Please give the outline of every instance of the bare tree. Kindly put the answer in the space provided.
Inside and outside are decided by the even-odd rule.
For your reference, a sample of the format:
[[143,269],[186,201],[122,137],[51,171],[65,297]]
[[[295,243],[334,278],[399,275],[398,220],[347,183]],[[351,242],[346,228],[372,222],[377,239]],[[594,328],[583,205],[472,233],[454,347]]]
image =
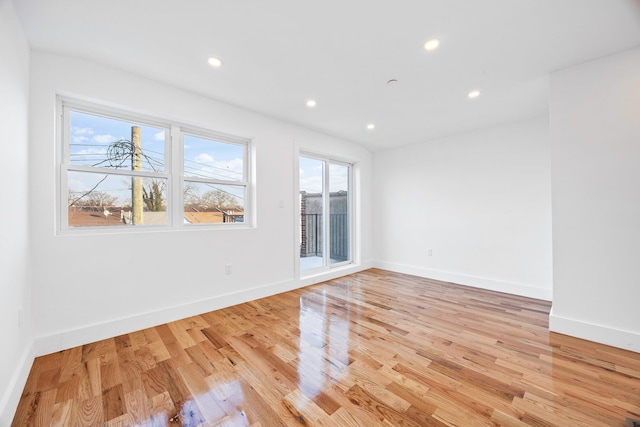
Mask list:
[[213,189],[215,190],[210,190],[204,193],[201,199],[201,203],[209,208],[216,208],[221,210],[230,209],[236,209],[240,208],[237,198],[233,195],[227,192],[223,191],[219,189]]
[[197,186],[193,183],[188,181],[184,183],[183,193],[183,197],[184,205],[198,208],[201,204],[201,199],[199,191]]
[[73,205],[78,206],[95,207],[99,207],[114,206],[118,200],[116,197],[104,191],[94,190],[82,195],[84,197],[79,198],[69,191],[69,200]]

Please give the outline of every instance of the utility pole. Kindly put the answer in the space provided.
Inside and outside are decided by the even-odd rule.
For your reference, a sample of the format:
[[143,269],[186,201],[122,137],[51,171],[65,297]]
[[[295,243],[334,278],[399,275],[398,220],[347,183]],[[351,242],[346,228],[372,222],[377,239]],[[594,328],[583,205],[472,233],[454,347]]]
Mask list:
[[[132,179],[132,221],[134,225],[139,225],[144,223],[143,210],[143,194],[142,177],[134,176]],[[131,131],[132,151],[132,171],[142,171],[141,129],[137,126],[132,126]]]

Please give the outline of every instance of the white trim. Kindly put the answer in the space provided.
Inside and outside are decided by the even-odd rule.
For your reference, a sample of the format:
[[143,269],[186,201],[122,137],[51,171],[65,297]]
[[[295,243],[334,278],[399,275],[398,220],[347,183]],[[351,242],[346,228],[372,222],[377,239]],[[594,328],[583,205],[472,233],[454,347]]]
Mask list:
[[170,179],[171,175],[168,173],[141,171],[135,171],[119,169],[96,169],[95,167],[87,166],[75,166],[63,165],[67,172],[73,172],[90,173],[100,175],[109,175],[129,177],[136,177],[166,179]]
[[365,265],[350,265],[334,269],[328,272],[305,278],[304,280],[290,280],[252,288],[244,291],[233,292],[213,298],[209,298],[144,313],[57,332],[49,335],[37,337],[28,343],[5,390],[5,394],[0,398],[0,426],[4,427],[3,421],[13,419],[21,396],[33,363],[36,357],[45,355],[104,339],[144,329],[177,320],[182,319],[250,301],[270,296],[363,271],[372,267],[369,262]]
[[553,332],[571,336],[578,338],[640,353],[640,333],[582,321],[554,314],[553,307],[549,316],[549,330]]
[[68,210],[63,208],[68,202],[68,172],[61,165],[65,164],[69,158],[70,145],[65,142],[65,135],[70,135],[70,121],[65,119],[68,115],[68,107],[63,104],[63,98],[58,96],[56,99],[55,144],[56,180],[56,186],[54,189],[56,204],[56,209],[54,216],[56,219],[56,234],[68,226]]
[[34,343],[35,355],[39,356],[132,332],[220,309],[289,291],[362,271],[372,267],[369,265],[349,265],[326,273],[308,277],[303,280],[290,280],[256,287],[242,291],[232,292],[223,295],[138,314],[57,332],[52,334],[35,338]]
[[351,266],[347,268],[333,270],[330,274],[315,276],[304,281],[286,281],[258,287],[238,292],[234,292],[214,298],[205,299],[163,309],[63,331],[45,336],[38,337],[28,343],[5,390],[5,394],[0,397],[0,425],[4,427],[3,420],[13,419],[30,371],[36,357],[71,348],[81,345],[158,325],[261,298],[303,287],[312,284],[365,270],[371,266]]
[[[322,193],[322,248],[323,248],[322,252],[323,268],[327,271],[331,268],[330,261],[331,244],[330,235],[330,195],[331,197],[330,188],[330,168],[331,162],[328,160],[322,160],[322,180],[323,184]],[[310,270],[307,272],[311,272],[314,270]],[[317,250],[317,244],[316,246],[316,252]]]
[[378,268],[401,273],[463,285],[527,297],[549,301],[552,301],[552,290],[549,288],[545,288],[528,285],[509,282],[493,279],[463,274],[406,265],[378,261],[373,264]]
[[25,386],[32,366],[36,356],[34,343],[31,340],[27,345],[22,354],[11,378],[5,389],[5,394],[0,399],[0,425],[4,426],[8,426],[10,422],[14,417],[17,409],[22,392]]
[[[96,115],[106,118],[120,121],[124,120],[128,120],[132,122],[137,122],[143,125],[153,127],[158,127],[168,131],[172,121],[168,119],[155,117],[150,114],[146,114],[134,111],[125,107],[110,106],[100,101],[91,102],[79,100],[75,97],[58,94],[57,96],[64,110],[64,115],[68,115],[68,111],[75,111],[92,115]],[[67,132],[69,129],[65,129]]]
[[294,245],[297,249],[295,260],[297,264],[296,269],[296,277],[301,279],[312,278],[318,275],[326,273],[334,269],[338,269],[351,265],[355,265],[355,252],[357,235],[355,230],[356,216],[354,207],[355,189],[354,172],[355,162],[346,159],[318,153],[302,149],[296,144],[296,168],[294,172],[296,184],[294,197],[299,200],[300,190],[299,186],[300,180],[300,158],[303,157],[319,161],[323,163],[322,181],[323,185],[322,197],[323,207],[323,218],[329,218],[330,208],[330,169],[332,164],[346,167],[348,172],[347,201],[349,244],[349,256],[347,260],[331,265],[330,254],[331,243],[329,222],[323,222],[322,232],[324,249],[322,254],[323,264],[319,267],[304,270],[300,270],[299,246],[300,248],[301,207],[298,201],[295,212],[296,222],[296,231],[297,241]]
[[[201,127],[188,125],[179,123],[175,125],[178,126],[182,134],[198,138],[206,139],[227,144],[240,146],[246,150],[251,140],[250,138],[241,137]],[[245,169],[243,171],[246,175],[248,171]],[[246,161],[243,167],[246,168]]]
[[294,141],[293,146],[293,165],[292,176],[294,177],[293,182],[293,198],[294,202],[292,207],[293,211],[293,223],[294,228],[293,239],[293,256],[292,260],[294,265],[294,277],[299,280],[301,276],[300,259],[301,235],[301,208],[300,185],[300,160],[301,152],[298,142]]
[[316,284],[348,275],[357,273],[374,267],[373,263],[366,263],[362,264],[349,264],[342,266],[336,267],[328,271],[324,271],[320,273],[305,276],[300,279],[300,287],[304,287]]
[[180,189],[184,189],[184,156],[183,135],[180,131],[180,128],[174,124],[172,124],[169,131],[169,134],[165,136],[166,141],[165,152],[172,153],[166,161],[168,170],[173,172],[177,179],[170,179],[167,187],[168,195],[172,195],[173,197],[171,206],[167,209],[167,213],[171,215],[169,219],[169,223],[172,228],[182,229],[184,220],[184,196],[183,192],[174,188],[178,184]]
[[348,174],[348,188],[349,196],[347,199],[348,223],[349,231],[349,261],[352,263],[357,263],[359,258],[360,257],[356,257],[356,241],[360,236],[356,229],[356,218],[360,218],[357,215],[359,211],[355,208],[356,204],[356,195],[359,193],[356,191],[355,172],[356,163],[349,163]]
[[322,151],[313,149],[309,150],[301,146],[299,148],[298,156],[308,157],[320,160],[323,160],[335,163],[341,163],[347,165],[352,165],[356,162],[349,158],[340,156],[336,156]]
[[[98,101],[92,102],[75,97],[57,94],[56,103],[57,112],[56,123],[60,130],[56,132],[56,194],[56,235],[110,234],[144,232],[171,229],[185,230],[192,227],[213,229],[254,227],[256,213],[254,200],[256,196],[253,175],[255,168],[252,155],[253,145],[251,139],[232,135],[183,123],[175,120],[159,118],[152,115],[142,114],[123,107],[110,106]],[[92,173],[111,176],[158,178],[166,181],[166,224],[142,225],[134,227],[124,225],[107,227],[83,226],[79,227],[69,226],[67,205],[68,199],[68,176],[69,172]],[[71,111],[159,128],[165,131],[164,150],[164,170],[160,172],[114,169],[71,164],[70,157]],[[244,212],[244,221],[240,223],[215,224],[211,223],[184,225],[184,210],[183,189],[186,182],[231,186],[243,190]],[[184,176],[184,135],[241,147],[243,151],[243,181],[231,181],[190,176]]]

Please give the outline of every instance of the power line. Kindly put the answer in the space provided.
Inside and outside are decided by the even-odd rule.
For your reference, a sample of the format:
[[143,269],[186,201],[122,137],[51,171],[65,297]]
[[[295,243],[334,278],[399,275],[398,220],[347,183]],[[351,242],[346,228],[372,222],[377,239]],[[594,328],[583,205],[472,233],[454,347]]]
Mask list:
[[[210,168],[221,170],[231,173],[242,175],[244,173],[242,172],[235,171],[231,169],[227,169],[210,165],[209,165],[205,163],[195,161],[187,159],[184,159],[184,162],[187,163],[187,162],[196,164],[200,166],[204,166]],[[186,169],[186,164],[185,166]]]

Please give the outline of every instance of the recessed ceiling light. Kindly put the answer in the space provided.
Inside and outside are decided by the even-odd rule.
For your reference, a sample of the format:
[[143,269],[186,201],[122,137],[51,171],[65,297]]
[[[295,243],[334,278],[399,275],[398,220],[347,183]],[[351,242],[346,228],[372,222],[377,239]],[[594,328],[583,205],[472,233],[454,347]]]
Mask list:
[[215,68],[219,68],[222,64],[222,62],[219,58],[215,57],[210,57],[208,60],[208,62],[211,66]]
[[473,98],[477,98],[480,94],[480,91],[476,90],[474,90],[468,93],[468,98],[473,99]]
[[387,81],[387,85],[393,86],[397,84],[398,82],[398,80],[396,79],[391,79]]
[[316,106],[317,104],[315,100],[311,99],[306,102],[307,107],[312,108]]
[[366,128],[368,129],[366,130],[373,130],[375,129],[375,125],[373,123],[369,123]]
[[431,39],[427,41],[426,41],[424,45],[424,49],[430,51],[437,49],[440,43],[441,42],[437,39]]

